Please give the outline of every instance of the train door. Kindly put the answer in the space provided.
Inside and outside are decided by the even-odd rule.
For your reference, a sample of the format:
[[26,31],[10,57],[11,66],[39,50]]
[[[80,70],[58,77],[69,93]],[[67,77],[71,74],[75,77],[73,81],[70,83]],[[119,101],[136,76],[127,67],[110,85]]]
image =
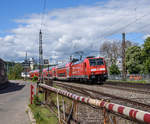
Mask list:
[[69,78],[69,67],[66,68],[67,72],[67,78]]

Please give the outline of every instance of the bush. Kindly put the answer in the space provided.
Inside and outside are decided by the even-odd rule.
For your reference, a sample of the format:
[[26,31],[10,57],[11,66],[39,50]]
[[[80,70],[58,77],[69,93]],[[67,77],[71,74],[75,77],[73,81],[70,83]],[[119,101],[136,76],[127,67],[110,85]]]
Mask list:
[[116,64],[112,64],[109,68],[110,74],[111,75],[117,74],[115,75],[120,74],[120,71],[117,65]]
[[38,96],[34,95],[33,102],[35,105],[41,105],[41,103]]
[[10,68],[8,75],[8,78],[9,80],[14,79],[21,79],[22,77],[21,78],[21,73],[23,70],[23,68],[21,64],[20,63],[16,63],[18,64],[15,64],[15,66]]
[[43,118],[41,116],[40,111],[38,111],[34,113],[34,115],[35,119],[39,122],[43,120]]
[[36,77],[35,75],[32,79],[32,81],[37,81],[38,79],[37,75]]

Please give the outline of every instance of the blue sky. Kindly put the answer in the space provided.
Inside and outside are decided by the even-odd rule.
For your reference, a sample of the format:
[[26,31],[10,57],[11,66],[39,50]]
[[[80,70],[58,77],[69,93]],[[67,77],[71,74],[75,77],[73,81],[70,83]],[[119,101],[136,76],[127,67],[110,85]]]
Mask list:
[[[3,36],[10,32],[9,31],[10,29],[15,28],[19,25],[13,21],[16,19],[22,18],[24,17],[34,13],[41,13],[43,9],[44,0],[0,0],[0,10],[1,14],[0,25],[0,36]],[[90,5],[90,6],[99,2],[103,2],[104,1],[106,2],[106,0],[73,0],[46,0],[46,12],[56,9],[72,7]]]
[[[121,33],[126,31],[127,35],[126,39],[129,40],[143,44],[145,38],[150,35],[150,24],[148,20],[150,20],[149,11],[150,13],[150,0],[125,0],[127,1],[119,0],[46,0],[46,10],[44,24],[42,31],[43,33],[43,39],[44,57],[50,58],[57,58],[64,55],[60,53],[66,53],[70,54],[77,50],[81,51],[82,50],[86,52],[91,51],[98,51],[102,43],[104,42],[116,40],[121,40]],[[29,57],[38,56],[38,35],[41,22],[41,14],[43,7],[44,0],[0,0],[0,10],[1,14],[0,25],[0,45],[3,46],[0,50],[1,54],[0,57],[6,60],[10,60],[23,59],[27,50]],[[121,28],[129,24],[131,24],[125,28]],[[139,20],[134,21],[139,18]]]

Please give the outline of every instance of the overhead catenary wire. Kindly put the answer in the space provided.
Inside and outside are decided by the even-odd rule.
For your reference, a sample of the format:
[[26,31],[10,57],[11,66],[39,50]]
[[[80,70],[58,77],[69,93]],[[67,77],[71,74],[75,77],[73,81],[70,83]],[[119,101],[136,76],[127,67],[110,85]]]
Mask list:
[[41,20],[40,29],[41,31],[44,24],[44,22],[46,11],[46,7],[47,1],[45,0],[41,0],[44,2],[43,5],[41,15]]
[[[118,32],[123,30],[124,29],[125,29],[131,25],[142,19],[146,16],[150,14],[148,14],[147,13],[143,15],[138,18],[137,18],[131,22],[125,25],[111,33],[107,35],[108,34],[106,33],[102,34],[101,36],[102,36],[106,37],[105,35],[106,35],[108,36],[107,37],[113,35],[113,34],[118,33]],[[112,25],[111,27],[113,27]]]
[[[138,39],[142,37],[142,33],[141,35],[138,35],[131,39],[129,39],[133,41],[136,40],[140,40]],[[148,26],[150,26],[150,24],[147,24],[143,26],[139,29],[141,30],[147,27]],[[128,35],[130,34],[129,32]],[[145,35],[146,35],[146,34],[145,33]],[[144,37],[143,36],[143,38],[144,38]]]

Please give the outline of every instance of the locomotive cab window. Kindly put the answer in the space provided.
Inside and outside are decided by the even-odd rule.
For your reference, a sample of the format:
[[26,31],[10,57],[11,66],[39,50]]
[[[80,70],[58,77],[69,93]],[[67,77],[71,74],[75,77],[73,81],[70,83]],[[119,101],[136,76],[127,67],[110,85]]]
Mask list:
[[99,58],[100,59],[89,59],[90,65],[90,66],[103,65],[104,65],[103,59]]

